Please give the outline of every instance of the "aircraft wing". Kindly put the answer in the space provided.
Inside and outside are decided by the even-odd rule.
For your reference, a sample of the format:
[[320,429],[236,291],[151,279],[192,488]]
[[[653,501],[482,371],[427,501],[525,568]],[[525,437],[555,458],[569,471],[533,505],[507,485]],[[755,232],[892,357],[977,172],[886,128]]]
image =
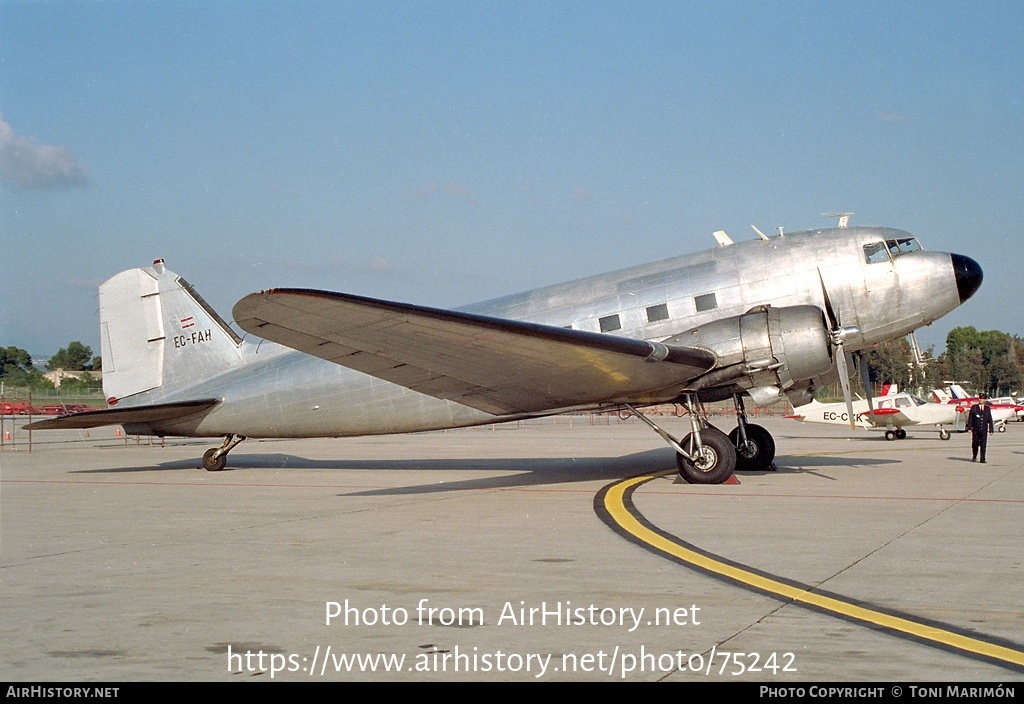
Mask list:
[[118,425],[128,423],[140,423],[169,420],[180,418],[210,409],[219,402],[219,399],[204,399],[200,400],[120,408],[110,408],[102,410],[80,412],[34,422],[25,426],[26,429],[34,430],[57,429],[84,429],[109,425]]
[[902,426],[918,425],[919,421],[908,416],[897,408],[877,408],[865,414],[871,423],[877,426],[897,425]]
[[274,289],[248,295],[235,305],[232,317],[244,331],[317,357],[438,398],[447,399],[497,415],[527,413],[601,403],[665,401],[674,397],[688,382],[715,366],[716,357],[706,350],[663,345],[640,340],[373,299],[352,295],[304,289]]

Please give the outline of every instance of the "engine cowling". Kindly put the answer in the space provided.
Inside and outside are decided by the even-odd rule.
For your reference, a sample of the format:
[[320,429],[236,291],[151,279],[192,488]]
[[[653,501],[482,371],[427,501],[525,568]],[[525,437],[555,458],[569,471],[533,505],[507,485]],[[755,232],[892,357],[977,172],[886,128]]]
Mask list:
[[827,375],[833,369],[833,358],[826,318],[822,310],[814,306],[803,305],[786,307],[759,306],[742,315],[711,322],[662,341],[667,346],[677,345],[705,349],[715,354],[718,361],[715,367],[696,381],[693,388],[697,390],[724,387],[721,397],[726,397],[731,387],[738,386],[748,391],[756,404],[763,405],[780,400],[781,394],[803,382]]

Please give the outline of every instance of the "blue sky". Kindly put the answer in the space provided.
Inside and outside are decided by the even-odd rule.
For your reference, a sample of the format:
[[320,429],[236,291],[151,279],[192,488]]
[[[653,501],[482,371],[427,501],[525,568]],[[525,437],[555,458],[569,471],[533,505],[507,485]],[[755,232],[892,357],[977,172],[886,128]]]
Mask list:
[[235,301],[251,291],[277,286],[313,287],[446,307],[712,247],[712,231],[725,228],[736,240],[754,237],[751,223],[767,233],[828,226],[824,212],[854,211],[853,223],[909,229],[928,247],[975,257],[985,271],[985,284],[968,303],[918,336],[942,349],[948,330],[962,324],[1023,335],[1024,191],[1024,2],[901,2],[280,2],[22,2],[3,0],[0,9],[0,346],[15,345],[46,358],[76,338],[99,352],[96,286],[108,277],[161,256],[227,318]]

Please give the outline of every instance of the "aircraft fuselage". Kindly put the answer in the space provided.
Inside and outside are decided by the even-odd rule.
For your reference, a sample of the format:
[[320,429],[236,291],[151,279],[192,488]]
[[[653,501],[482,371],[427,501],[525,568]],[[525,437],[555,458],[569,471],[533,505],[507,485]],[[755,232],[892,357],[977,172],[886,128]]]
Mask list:
[[[475,314],[653,341],[665,340],[706,323],[742,314],[759,305],[825,307],[825,290],[842,326],[856,326],[860,332],[845,341],[848,352],[908,333],[948,313],[960,303],[964,288],[950,254],[913,249],[891,256],[885,243],[913,241],[908,233],[887,228],[855,227],[811,231],[743,242],[482,302],[460,309]],[[126,427],[127,432],[201,436],[296,437],[346,436],[411,432],[512,420],[523,415],[498,415],[423,394],[269,342],[244,341],[236,345],[240,364],[190,385],[166,384],[121,400],[125,406],[171,402],[185,398],[221,398],[224,402],[202,417]],[[202,369],[207,330],[184,330],[166,337],[163,354],[169,370]],[[161,295],[173,288],[171,281],[159,281]]]

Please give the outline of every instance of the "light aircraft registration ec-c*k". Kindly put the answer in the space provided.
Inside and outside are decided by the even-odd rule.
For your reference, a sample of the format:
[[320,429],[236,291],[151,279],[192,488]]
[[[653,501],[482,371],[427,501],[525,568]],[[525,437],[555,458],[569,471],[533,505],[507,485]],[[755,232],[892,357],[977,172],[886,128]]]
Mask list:
[[[982,268],[967,256],[924,250],[909,232],[880,227],[846,227],[845,218],[838,227],[735,242],[723,232],[717,232],[718,248],[498,298],[452,311],[320,290],[277,288],[250,294],[235,304],[232,317],[247,339],[236,333],[184,279],[165,268],[163,260],[113,276],[99,288],[103,384],[108,408],[32,423],[33,429],[86,428],[119,423],[128,434],[225,438],[223,444],[204,453],[203,466],[210,471],[224,469],[229,451],[246,438],[336,437],[404,433],[487,424],[569,412],[612,410],[636,414],[675,449],[680,476],[692,483],[722,483],[737,469],[767,470],[775,456],[775,441],[765,428],[747,421],[744,402],[765,406],[788,398],[795,408],[810,402],[817,387],[839,381],[850,406],[849,367],[853,354],[933,322],[970,298],[982,283]],[[690,433],[678,440],[641,413],[643,406],[677,403],[689,411]],[[733,398],[737,425],[728,435],[708,422],[703,403]]]

